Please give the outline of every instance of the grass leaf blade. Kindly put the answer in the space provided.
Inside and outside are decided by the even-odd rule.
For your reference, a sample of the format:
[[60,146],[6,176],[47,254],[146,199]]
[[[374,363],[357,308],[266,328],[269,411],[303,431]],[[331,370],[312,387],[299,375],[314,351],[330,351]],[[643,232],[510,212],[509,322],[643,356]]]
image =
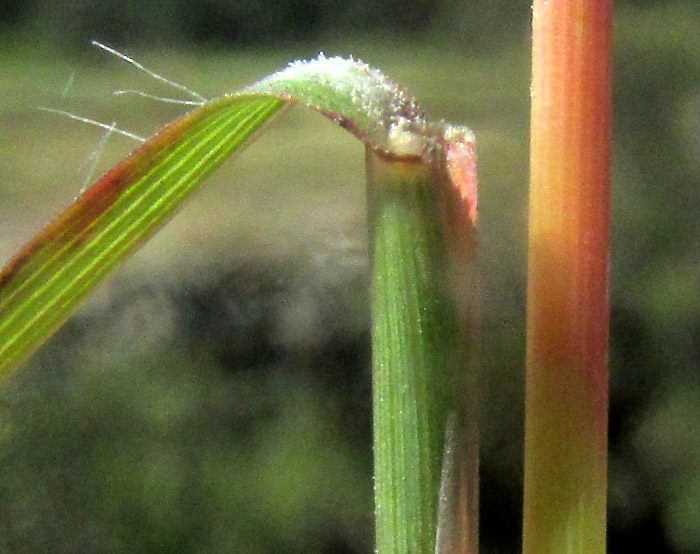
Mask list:
[[243,145],[285,105],[278,98],[256,95],[226,96],[192,112],[167,127],[122,162],[82,195],[51,225],[20,251],[0,273],[0,378],[24,360],[73,312],[77,305],[114,266],[132,252],[168,220],[187,197],[229,156]]

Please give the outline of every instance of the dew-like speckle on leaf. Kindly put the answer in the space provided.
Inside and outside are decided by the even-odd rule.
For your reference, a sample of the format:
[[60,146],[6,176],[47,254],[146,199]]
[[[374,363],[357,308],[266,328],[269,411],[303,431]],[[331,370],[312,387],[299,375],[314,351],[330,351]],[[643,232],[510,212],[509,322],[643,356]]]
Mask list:
[[358,60],[338,57],[327,57],[322,54],[314,60],[292,62],[289,66],[242,90],[239,94],[271,94],[290,101],[297,101],[323,113],[374,147],[400,155],[420,155],[432,147],[426,116],[414,98],[396,83],[377,70]]

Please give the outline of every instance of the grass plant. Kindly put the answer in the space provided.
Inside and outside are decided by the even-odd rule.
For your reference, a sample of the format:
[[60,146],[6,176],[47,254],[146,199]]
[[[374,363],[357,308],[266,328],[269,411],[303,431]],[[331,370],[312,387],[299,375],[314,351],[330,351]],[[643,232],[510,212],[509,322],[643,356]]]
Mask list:
[[[468,336],[470,306],[457,272],[470,265],[476,220],[476,178],[473,138],[469,130],[429,120],[415,100],[398,85],[359,61],[320,56],[316,61],[297,62],[235,94],[205,103],[164,129],[77,198],[71,207],[16,255],[0,274],[0,369],[6,375],[24,360],[74,311],[81,300],[116,265],[161,227],[205,178],[285,106],[300,102],[324,114],[365,142],[370,193],[370,227],[376,251],[373,260],[373,313],[375,398],[378,408],[375,412],[375,473],[378,543],[380,552],[408,554],[435,550],[441,468],[458,449],[443,449],[449,417],[458,423],[451,432],[457,434],[468,427],[464,403],[464,378],[459,374],[470,348],[460,340]],[[477,540],[476,517],[472,514],[469,536],[475,550]],[[476,499],[476,471],[467,490]],[[442,496],[452,496],[445,485]]]
[[[357,61],[322,57],[294,64],[238,92],[205,102],[163,129],[82,194],[64,213],[16,254],[0,273],[0,378],[6,378],[44,342],[112,270],[163,226],[212,172],[243,147],[278,114],[297,103],[312,108],[355,135],[365,145],[371,258],[376,534],[379,554],[433,554],[478,553],[478,437],[475,398],[476,239],[477,217],[476,167],[473,136],[468,130],[429,119],[413,97],[383,74]],[[604,552],[606,480],[608,175],[610,159],[610,3],[578,2],[535,2],[534,21],[531,226],[530,239],[524,552]]]

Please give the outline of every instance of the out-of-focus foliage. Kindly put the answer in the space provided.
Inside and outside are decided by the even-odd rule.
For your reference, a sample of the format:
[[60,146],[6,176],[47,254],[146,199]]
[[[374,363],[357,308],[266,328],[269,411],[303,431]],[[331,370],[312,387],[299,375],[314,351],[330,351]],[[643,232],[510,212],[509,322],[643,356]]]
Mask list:
[[[622,10],[616,30],[616,160],[613,199],[613,301],[612,402],[611,433],[613,456],[611,471],[611,521],[624,529],[632,512],[647,520],[646,530],[649,541],[657,527],[678,553],[700,551],[700,497],[697,493],[697,469],[700,465],[700,433],[697,426],[700,402],[700,242],[700,136],[700,6],[694,2],[639,3],[643,8]],[[615,543],[624,552],[624,541]],[[653,541],[645,547],[655,549]]]
[[[118,294],[113,303],[73,319],[2,392],[3,411],[0,415],[0,552],[24,553],[141,552],[318,552],[329,544],[353,551],[371,548],[371,480],[369,394],[359,376],[367,365],[366,303],[354,301],[362,298],[364,258],[354,244],[331,264],[320,264],[313,275],[296,261],[234,261],[207,286],[164,288],[163,284],[141,283]],[[336,312],[351,315],[334,322]]]
[[[329,123],[291,114],[238,159],[241,168],[224,175],[185,211],[0,392],[0,552],[297,552],[369,552],[372,545],[367,324],[361,150]],[[645,551],[682,553],[700,551],[700,500],[698,496],[700,376],[700,228],[700,7],[695,0],[617,2],[615,131],[610,517],[610,553]],[[197,36],[181,30],[177,2],[140,7],[164,17],[165,34],[143,21],[120,36],[121,15],[102,28],[80,27],[71,7],[57,2],[54,31],[66,30],[66,44],[75,44],[85,36],[107,41],[186,38],[190,53],[148,54],[148,64],[210,96],[235,89],[282,66],[288,59],[324,52],[358,55],[408,86],[434,116],[467,123],[476,130],[480,159],[482,248],[485,279],[483,524],[485,552],[517,552],[521,501],[522,393],[529,59],[527,49],[529,2],[471,2],[443,3],[426,21],[436,29],[472,25],[473,32],[450,31],[451,41],[380,42],[359,23],[358,35],[315,40],[315,34],[281,34],[289,40],[303,35],[308,41],[244,54],[210,48],[205,54],[190,45]],[[59,58],[11,51],[7,42],[1,50],[0,250],[5,257],[71,198],[83,182],[75,170],[100,139],[101,131],[36,113],[35,105],[57,105],[147,134],[177,114],[177,107],[107,94],[114,88],[154,89],[129,68],[100,74]],[[50,21],[48,5],[35,3],[18,18],[27,25]],[[113,136],[104,155],[104,170],[132,146]],[[286,144],[275,173],[263,172],[272,145]],[[337,30],[349,4],[338,3],[332,18]],[[60,95],[73,70],[76,76],[63,105]],[[305,129],[306,142],[289,139]],[[93,6],[94,16],[114,8]],[[465,52],[458,43],[479,47]],[[371,29],[382,19],[374,12]]]
[[[330,34],[352,32],[421,34],[429,31],[446,36],[464,46],[481,50],[497,47],[503,41],[522,34],[528,24],[530,12],[528,0],[204,0],[154,0],[147,2],[136,0],[55,0],[51,2],[36,0],[0,1],[0,23],[25,22],[32,31],[51,37],[63,47],[77,48],[97,37],[104,42],[122,45],[158,41],[170,44],[196,43],[205,44],[266,45],[297,40],[309,40]],[[649,0],[617,1],[618,5],[652,5]],[[673,3],[656,0],[653,5]]]
[[223,43],[241,45],[265,45],[299,39],[308,40],[323,33],[358,30],[391,31],[425,31],[441,8],[441,3],[434,0],[382,0],[377,2],[366,0],[250,0],[243,1],[225,0],[155,0],[147,3],[136,0],[107,0],[97,3],[90,0],[58,0],[54,2],[36,2],[14,3],[14,8],[7,13],[7,20],[22,19],[44,33],[60,38],[66,46],[79,46],[97,35],[106,42],[127,43],[158,40],[169,42]]

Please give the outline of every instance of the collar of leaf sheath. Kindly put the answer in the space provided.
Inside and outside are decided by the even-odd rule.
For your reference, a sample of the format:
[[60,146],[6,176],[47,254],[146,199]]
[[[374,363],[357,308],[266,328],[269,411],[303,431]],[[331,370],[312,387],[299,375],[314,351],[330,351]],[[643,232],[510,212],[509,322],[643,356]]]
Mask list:
[[276,96],[287,101],[301,103],[322,113],[354,134],[364,142],[377,149],[397,156],[423,156],[434,146],[429,131],[430,125],[423,111],[414,98],[396,83],[377,70],[358,60],[338,57],[327,57],[322,54],[314,60],[292,62],[287,68],[275,73],[244,89],[237,94],[262,94]]

